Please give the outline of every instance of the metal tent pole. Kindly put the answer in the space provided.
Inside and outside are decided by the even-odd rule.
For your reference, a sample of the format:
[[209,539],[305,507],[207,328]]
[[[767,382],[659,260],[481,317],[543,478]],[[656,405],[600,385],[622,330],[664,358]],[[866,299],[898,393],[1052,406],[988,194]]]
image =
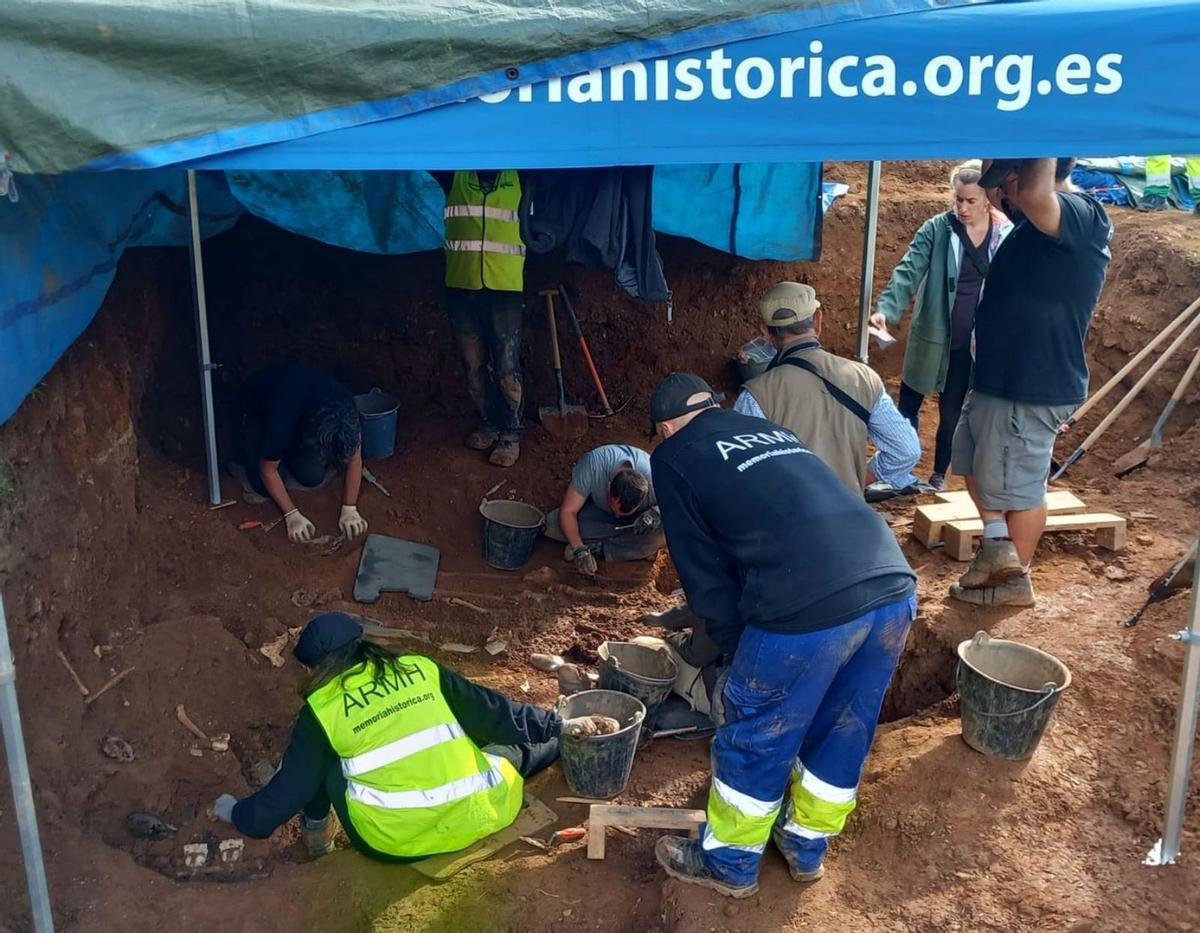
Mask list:
[[206,300],[195,170],[187,170],[188,207],[191,231],[190,249],[192,262],[197,341],[199,358],[210,504],[215,506],[221,503],[220,481],[217,454],[213,394],[211,373],[216,367],[211,361],[208,332]]
[[53,923],[28,764],[22,730],[15,685],[15,666],[10,644],[2,597],[0,597],[0,715],[11,786],[13,795],[35,931],[39,933],[53,933]]
[[869,162],[867,184],[867,199],[861,281],[856,359],[864,363],[868,362],[869,348],[868,320],[871,312],[880,186],[882,161]]
[[1164,817],[1163,836],[1151,850],[1144,861],[1144,865],[1155,866],[1173,864],[1180,853],[1181,840],[1200,700],[1200,560],[1197,560],[1194,578],[1188,628],[1171,636],[1185,642],[1183,670],[1170,767]]

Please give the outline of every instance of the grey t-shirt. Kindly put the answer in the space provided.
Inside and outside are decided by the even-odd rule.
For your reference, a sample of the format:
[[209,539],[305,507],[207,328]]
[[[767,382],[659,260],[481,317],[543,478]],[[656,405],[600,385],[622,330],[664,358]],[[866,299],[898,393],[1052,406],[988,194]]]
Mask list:
[[613,514],[608,504],[609,489],[612,478],[624,464],[630,464],[651,483],[646,506],[654,506],[656,502],[651,477],[650,455],[639,448],[628,445],[609,444],[594,449],[579,459],[572,472],[570,484],[582,495],[608,514]]

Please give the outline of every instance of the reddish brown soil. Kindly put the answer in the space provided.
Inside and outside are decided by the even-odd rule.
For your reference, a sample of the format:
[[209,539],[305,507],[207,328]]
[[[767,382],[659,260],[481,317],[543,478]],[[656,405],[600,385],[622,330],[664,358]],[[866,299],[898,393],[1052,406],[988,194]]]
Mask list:
[[[272,517],[268,506],[207,510],[186,258],[182,251],[131,252],[98,318],[0,434],[17,489],[0,503],[0,580],[6,600],[56,917],[62,929],[319,930],[499,929],[678,930],[1188,930],[1196,923],[1199,832],[1187,832],[1182,865],[1152,872],[1138,864],[1158,835],[1182,649],[1164,636],[1184,623],[1186,595],[1155,606],[1132,633],[1120,625],[1194,530],[1200,493],[1197,387],[1185,399],[1154,465],[1118,481],[1109,464],[1144,435],[1186,362],[1183,353],[1068,477],[1089,504],[1131,516],[1129,546],[1119,555],[1096,548],[1088,535],[1061,535],[1042,544],[1035,579],[1042,602],[1032,612],[974,611],[944,598],[960,566],[902,536],[911,505],[887,508],[921,580],[922,610],[886,708],[856,814],[832,850],[827,880],[806,889],[791,883],[776,855],[766,857],[759,896],[736,904],[663,879],[652,858],[653,832],[610,836],[605,862],[587,862],[578,843],[545,854],[520,845],[438,887],[346,851],[310,864],[288,826],[266,841],[247,840],[243,862],[193,875],[182,866],[182,844],[236,836],[204,813],[218,792],[246,793],[285,745],[298,704],[299,665],[272,666],[258,648],[304,623],[317,608],[358,608],[350,596],[358,548],[327,557],[288,543],[281,530],[238,532],[239,521]],[[367,613],[430,639],[413,644],[507,694],[548,705],[555,682],[524,663],[529,651],[571,652],[586,659],[603,638],[636,634],[639,614],[666,606],[676,579],[667,559],[607,569],[601,585],[591,590],[562,565],[558,546],[543,540],[523,573],[490,572],[480,557],[479,497],[503,478],[501,494],[553,506],[572,462],[588,445],[614,440],[643,443],[647,391],[666,370],[687,367],[734,388],[725,360],[753,332],[756,295],[783,276],[811,281],[826,307],[826,345],[852,351],[863,209],[861,168],[835,165],[828,172],[856,188],[827,218],[821,263],[748,263],[674,239],[661,244],[675,298],[675,320],[618,292],[607,274],[531,263],[530,289],[567,280],[612,397],[629,407],[576,444],[556,444],[532,425],[519,466],[502,474],[458,444],[471,422],[439,301],[437,256],[382,258],[335,250],[250,221],[207,246],[219,401],[250,368],[291,355],[327,367],[361,390],[378,384],[402,398],[398,454],[377,468],[393,499],[366,490],[361,508],[375,530],[425,541],[442,549],[441,587],[487,607],[488,613],[387,595]],[[1068,663],[1076,678],[1035,758],[1022,765],[985,760],[960,742],[952,648],[979,629],[1046,648]],[[1114,263],[1090,339],[1096,386],[1200,291],[1200,225],[1187,218],[1115,212]],[[707,743],[660,741],[640,752],[624,802],[701,806],[708,781]],[[943,166],[887,166],[876,278],[878,291],[919,222],[942,206]],[[0,930],[30,928],[9,797],[0,793]],[[544,316],[531,309],[526,351],[530,403],[552,398]],[[134,841],[123,822],[131,809],[154,810],[179,830],[162,842]],[[557,767],[531,784],[569,826],[586,818],[585,808],[553,801],[568,792]],[[231,733],[230,752],[190,754],[196,741],[175,719],[179,703],[207,733]],[[55,652],[60,648],[92,690],[130,665],[134,673],[87,708]],[[509,647],[499,658],[441,653],[445,641],[481,645],[494,628]],[[332,488],[303,498],[320,531],[333,531],[338,494]],[[593,407],[597,401],[573,347],[566,348],[569,391]],[[107,735],[128,739],[138,756],[125,764],[100,753]],[[900,348],[872,359],[895,389]],[[1062,455],[1111,407],[1110,399],[1063,443]]]

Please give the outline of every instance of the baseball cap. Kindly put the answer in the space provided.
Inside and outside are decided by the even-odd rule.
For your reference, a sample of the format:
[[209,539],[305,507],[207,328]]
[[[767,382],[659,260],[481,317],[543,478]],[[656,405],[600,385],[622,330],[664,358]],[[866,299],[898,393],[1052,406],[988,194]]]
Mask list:
[[305,627],[294,649],[293,653],[298,661],[310,668],[318,666],[328,654],[359,638],[363,631],[361,623],[353,617],[343,612],[328,612],[313,618]]
[[806,284],[793,282],[781,282],[767,291],[760,302],[760,312],[763,322],[770,327],[786,327],[810,320],[815,312],[821,305],[812,286]]
[[[650,433],[654,435],[656,426],[660,422],[667,421],[689,412],[714,407],[725,398],[724,393],[716,393],[707,382],[697,375],[690,373],[674,372],[663,379],[653,392],[650,403]],[[704,392],[710,397],[702,401],[689,404],[688,397]]]
[[996,188],[1009,173],[1018,169],[1023,160],[1017,159],[999,159],[993,160],[987,171],[982,174],[978,184],[984,188]]

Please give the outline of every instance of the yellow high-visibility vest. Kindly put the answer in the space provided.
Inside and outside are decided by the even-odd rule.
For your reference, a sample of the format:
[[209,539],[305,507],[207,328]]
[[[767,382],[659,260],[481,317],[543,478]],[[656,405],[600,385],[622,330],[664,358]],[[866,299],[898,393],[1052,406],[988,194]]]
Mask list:
[[522,291],[525,250],[520,234],[518,213],[521,197],[520,181],[516,170],[498,171],[494,189],[484,191],[475,171],[455,171],[444,211],[446,273],[445,284],[449,287],[473,290]]
[[463,731],[441,693],[438,667],[429,658],[406,654],[376,678],[373,668],[363,664],[328,682],[306,698],[338,757],[347,782],[346,801],[348,817],[363,840],[377,851],[395,856],[414,857],[457,851],[513,823],[523,800],[523,779],[508,760],[484,754]]

